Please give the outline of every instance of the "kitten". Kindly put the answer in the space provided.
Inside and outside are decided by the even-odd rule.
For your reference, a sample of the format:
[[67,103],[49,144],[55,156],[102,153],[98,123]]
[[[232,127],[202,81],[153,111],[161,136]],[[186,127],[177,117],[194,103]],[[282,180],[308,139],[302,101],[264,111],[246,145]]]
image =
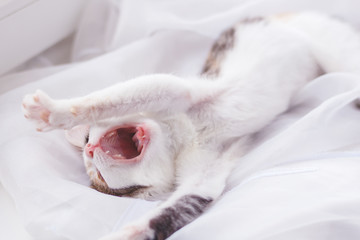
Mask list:
[[158,74],[142,76],[93,93],[86,96],[72,99],[54,100],[41,91],[25,96],[23,103],[25,117],[35,122],[38,130],[67,129],[67,138],[75,145],[83,148],[83,155],[87,172],[95,189],[113,195],[164,201],[158,208],[141,219],[102,239],[107,240],[134,239],[138,240],[166,238],[199,216],[223,193],[228,176],[236,163],[246,151],[252,134],[260,130],[288,108],[294,95],[303,86],[322,72],[337,71],[359,72],[360,68],[360,37],[351,27],[340,21],[318,13],[301,13],[243,20],[222,34],[212,47],[201,76],[186,79],[167,74]]

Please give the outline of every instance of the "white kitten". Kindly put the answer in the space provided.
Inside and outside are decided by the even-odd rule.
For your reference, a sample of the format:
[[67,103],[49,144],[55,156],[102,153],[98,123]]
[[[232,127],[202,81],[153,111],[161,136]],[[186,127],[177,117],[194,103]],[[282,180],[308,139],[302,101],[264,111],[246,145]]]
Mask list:
[[142,76],[80,98],[60,100],[54,100],[41,91],[24,97],[23,108],[26,117],[34,121],[41,132],[59,128],[68,130],[68,139],[74,144],[84,148],[83,155],[86,167],[94,188],[102,192],[120,196],[130,196],[152,200],[165,199],[163,203],[147,216],[116,233],[101,239],[164,239],[199,216],[208,206],[222,194],[228,176],[234,165],[246,151],[246,146],[252,134],[261,129],[289,107],[292,98],[299,89],[322,72],[337,71],[360,72],[360,37],[353,29],[344,23],[320,14],[308,13],[245,20],[223,33],[214,45],[204,68],[202,76],[186,79],[164,74]]

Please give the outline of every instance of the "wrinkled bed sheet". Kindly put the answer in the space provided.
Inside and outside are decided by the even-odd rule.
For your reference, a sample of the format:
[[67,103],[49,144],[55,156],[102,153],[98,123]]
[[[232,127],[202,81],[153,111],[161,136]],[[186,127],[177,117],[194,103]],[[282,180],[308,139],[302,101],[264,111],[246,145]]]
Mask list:
[[[78,29],[73,48],[72,62],[60,68],[39,69],[17,74],[3,79],[27,79],[31,82],[0,95],[0,136],[0,180],[14,200],[28,230],[35,239],[51,239],[92,240],[117,229],[154,208],[157,203],[104,195],[89,188],[80,153],[66,142],[63,131],[39,133],[23,118],[20,106],[23,95],[40,88],[56,98],[75,97],[142,74],[161,72],[173,73],[182,76],[190,76],[199,73],[212,42],[223,29],[242,18],[259,15],[304,10],[321,10],[338,16],[360,27],[360,2],[356,0],[235,0],[210,1],[206,0],[179,1],[122,0],[124,1],[90,1]],[[223,197],[198,219],[173,235],[171,239],[183,240],[198,239],[249,239],[254,240],[309,239],[324,240],[339,239],[360,240],[360,111],[353,102],[360,96],[360,76],[344,73],[331,73],[310,82],[296,97],[290,109],[257,135],[253,150],[243,157],[229,179],[229,186]]]

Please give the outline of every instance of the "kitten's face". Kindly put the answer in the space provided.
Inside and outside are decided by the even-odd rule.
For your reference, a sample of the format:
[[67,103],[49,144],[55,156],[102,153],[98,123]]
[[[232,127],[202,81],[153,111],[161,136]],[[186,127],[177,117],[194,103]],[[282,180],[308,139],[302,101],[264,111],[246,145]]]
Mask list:
[[130,119],[112,119],[97,124],[96,126],[88,127],[79,127],[83,133],[77,134],[83,137],[83,155],[86,169],[92,183],[92,187],[99,191],[113,195],[122,196],[135,197],[152,200],[164,198],[174,187],[174,175],[175,168],[174,163],[176,144],[172,135],[171,127],[163,123],[159,123],[148,119],[142,119],[134,121]]

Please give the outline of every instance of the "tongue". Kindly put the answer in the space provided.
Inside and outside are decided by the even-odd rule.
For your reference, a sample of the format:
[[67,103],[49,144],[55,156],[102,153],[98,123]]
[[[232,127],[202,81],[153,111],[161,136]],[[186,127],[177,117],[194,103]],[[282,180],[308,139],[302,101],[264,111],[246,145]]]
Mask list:
[[119,129],[112,131],[108,133],[100,140],[100,144],[101,148],[106,154],[111,156],[115,158],[130,159],[134,158],[140,154],[137,149],[137,147],[133,139],[137,131],[136,128],[119,128]]

